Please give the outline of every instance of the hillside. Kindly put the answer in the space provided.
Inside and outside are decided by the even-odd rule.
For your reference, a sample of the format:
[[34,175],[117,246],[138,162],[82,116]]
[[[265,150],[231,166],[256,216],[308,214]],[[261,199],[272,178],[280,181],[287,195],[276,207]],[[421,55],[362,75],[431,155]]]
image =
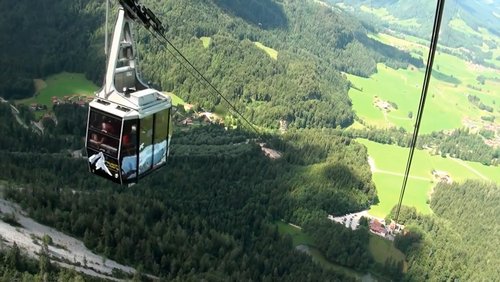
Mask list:
[[[500,24],[500,5],[498,1],[478,0],[469,1],[465,0],[448,0],[445,5],[441,29],[440,44],[452,48],[449,52],[458,54],[467,59],[481,64],[500,68],[499,58],[500,52],[499,28]],[[387,0],[369,1],[347,1],[329,0],[335,7],[355,14],[359,18],[386,32],[390,31],[415,36],[426,40],[430,40],[434,15],[436,7],[435,2],[422,0],[418,1]]]
[[[360,23],[352,18],[311,1],[221,1],[190,0],[180,3],[176,1],[144,1],[167,25],[167,36],[208,78],[219,89],[253,122],[266,127],[277,128],[280,120],[286,120],[291,127],[301,128],[312,127],[345,127],[353,123],[353,114],[347,93],[349,83],[340,73],[346,72],[366,77],[374,73],[378,62],[384,62],[394,67],[405,67],[409,64],[422,65],[421,60],[414,59],[409,54],[378,42],[366,36],[366,31]],[[0,56],[1,62],[8,66],[20,66],[16,68],[2,69],[0,95],[6,98],[22,98],[33,94],[32,79],[45,77],[62,71],[83,72],[95,83],[100,84],[103,71],[103,2],[95,0],[88,2],[80,1],[64,4],[51,0],[39,1],[39,10],[27,5],[21,5],[14,10],[5,8],[11,20],[2,23],[0,33],[9,34],[11,30],[20,30],[14,23],[18,14],[24,15],[30,20],[23,20],[22,29],[7,40],[12,42]],[[173,92],[207,110],[213,110],[221,101],[193,78],[190,74],[143,29],[138,29],[138,35],[141,69],[146,80],[164,90]],[[272,59],[259,49],[260,44],[276,52],[276,59]],[[211,42],[205,48],[199,39],[203,37]],[[65,32],[56,32],[61,24],[66,24]],[[29,16],[40,12],[51,16]],[[29,38],[29,44],[25,44],[22,38]],[[32,49],[26,46],[40,46]]]
[[32,2],[21,2],[13,0],[0,1],[0,10],[5,11],[0,19],[0,44],[2,51],[0,55],[0,96],[9,99],[18,99],[28,97],[34,94],[33,78],[41,78],[64,71],[73,72],[86,72],[87,76],[96,82],[101,81],[102,71],[95,72],[102,69],[104,65],[104,56],[102,43],[103,37],[98,35],[98,30],[104,22],[104,12],[99,1],[90,1],[78,0],[67,2],[51,0],[43,0]]
[[405,278],[411,281],[419,281],[423,277],[429,280],[443,281],[449,280],[486,281],[494,279],[500,275],[498,267],[499,261],[498,253],[499,247],[497,234],[500,227],[498,219],[500,192],[500,187],[494,184],[475,181],[468,181],[461,184],[439,184],[435,189],[431,202],[431,207],[436,215],[432,216],[424,216],[416,213],[414,209],[404,207],[401,212],[401,221],[407,225],[406,235],[396,238],[395,245],[406,254],[409,262],[408,271]]
[[[342,214],[352,210],[365,210],[376,196],[363,146],[343,137],[316,130],[291,132],[281,138],[266,137],[284,156],[276,161],[266,157],[252,135],[240,130],[227,131],[217,126],[177,129],[168,166],[132,188],[116,186],[96,177],[89,177],[85,160],[70,157],[66,150],[72,137],[81,138],[82,124],[74,124],[72,133],[66,131],[67,122],[59,122],[50,134],[39,135],[18,125],[8,105],[0,103],[0,115],[7,122],[0,124],[5,134],[0,135],[0,160],[0,179],[11,182],[2,192],[9,199],[19,203],[28,214],[39,222],[81,239],[87,248],[98,254],[166,279],[193,280],[220,280],[226,277],[236,280],[344,280],[340,275],[323,269],[311,261],[308,256],[294,251],[291,239],[281,236],[272,223],[283,218],[302,223],[317,218],[326,219],[326,213]],[[85,113],[84,108],[63,105],[56,113],[59,120],[84,120],[73,115]],[[304,183],[303,179],[312,179],[311,183]],[[38,146],[33,146],[31,139],[37,142]]]
[[[369,221],[362,219],[356,231],[334,224],[329,218],[359,212],[385,216],[397,201],[407,150],[416,110],[426,44],[418,27],[428,28],[433,6],[417,0],[421,7],[398,0],[384,0],[367,9],[368,1],[341,5],[312,0],[143,0],[166,25],[166,36],[263,134],[250,133],[232,116],[227,116],[226,127],[197,119],[196,111],[225,112],[223,100],[194,78],[144,28],[135,29],[142,78],[159,89],[176,93],[175,100],[193,104],[193,109],[176,108],[173,115],[174,133],[167,165],[131,187],[119,187],[89,173],[86,157],[81,154],[89,105],[64,103],[51,107],[53,99],[70,95],[84,99],[101,84],[104,70],[103,40],[104,0],[66,1],[42,0],[33,5],[6,0],[0,4],[7,15],[0,20],[0,44],[8,44],[0,58],[7,68],[0,70],[0,97],[0,120],[0,197],[26,213],[1,210],[2,229],[11,231],[10,239],[24,230],[11,225],[28,217],[77,239],[103,263],[108,259],[135,269],[136,281],[144,272],[169,281],[343,281],[371,275],[381,280],[451,280],[455,278],[487,280],[486,274],[473,272],[480,266],[481,251],[493,244],[497,217],[481,217],[485,214],[497,214],[498,188],[494,184],[463,182],[470,178],[498,181],[499,148],[492,146],[500,137],[496,126],[500,122],[499,79],[495,66],[500,44],[485,15],[489,2],[451,2],[455,15],[447,18],[447,30],[460,32],[444,38],[454,44],[442,45],[431,84],[428,120],[424,121],[421,132],[430,133],[419,139],[415,159],[404,203],[418,209],[404,208],[401,220],[411,232],[393,242],[369,233]],[[53,280],[67,271],[47,268],[53,258],[41,253],[38,273],[36,262],[20,259],[16,247],[0,252],[0,259],[9,263],[0,269],[6,280],[38,275]],[[36,124],[32,121],[43,114],[23,104],[37,102],[47,107],[51,116]],[[436,185],[435,171],[444,171],[458,183]],[[123,279],[122,271],[107,269],[107,275]],[[482,242],[472,242],[484,231],[489,233]],[[466,122],[476,129],[454,130]],[[487,273],[496,274],[494,265],[484,266]],[[492,68],[471,64],[471,58]],[[474,220],[488,227],[474,229]],[[363,16],[359,20],[351,15],[359,10]],[[477,15],[484,15],[485,25],[477,21]],[[496,263],[493,251],[485,256]],[[373,28],[368,23],[385,19]],[[39,87],[33,90],[33,78]]]

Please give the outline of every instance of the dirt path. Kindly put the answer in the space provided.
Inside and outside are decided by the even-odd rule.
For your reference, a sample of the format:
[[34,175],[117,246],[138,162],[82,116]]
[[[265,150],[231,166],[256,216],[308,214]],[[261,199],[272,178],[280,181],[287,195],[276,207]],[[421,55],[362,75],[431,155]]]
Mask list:
[[456,162],[466,168],[470,171],[472,172],[484,180],[491,181],[491,179],[490,179],[475,169],[473,168],[463,161],[459,159],[449,157],[449,159],[450,159]]
[[[404,177],[404,174],[402,173],[398,173],[390,171],[382,170],[376,168],[374,159],[370,157],[369,156],[368,161],[372,173],[378,173],[391,175],[396,176]],[[414,176],[410,175],[409,178],[414,179],[428,181],[434,180],[432,178],[428,177]]]
[[38,257],[36,253],[40,251],[41,247],[42,237],[46,234],[52,238],[53,242],[49,247],[50,256],[52,261],[56,261],[60,266],[68,268],[75,268],[75,270],[92,276],[114,280],[119,280],[112,277],[112,272],[114,268],[130,274],[135,273],[135,269],[118,263],[112,260],[104,258],[92,252],[84,246],[83,242],[44,225],[40,224],[25,216],[25,212],[17,205],[6,200],[0,198],[0,210],[2,214],[9,214],[13,215],[21,226],[18,227],[12,226],[0,220],[0,234],[2,239],[6,241],[8,245],[13,245],[14,242],[31,257]]

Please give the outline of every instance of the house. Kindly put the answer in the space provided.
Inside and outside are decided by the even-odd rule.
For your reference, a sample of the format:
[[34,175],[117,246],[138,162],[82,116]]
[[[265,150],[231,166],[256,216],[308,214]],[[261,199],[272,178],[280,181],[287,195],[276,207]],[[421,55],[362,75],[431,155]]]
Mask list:
[[389,233],[393,235],[401,233],[404,229],[404,225],[398,224],[394,221],[391,221],[390,225],[389,226]]
[[385,237],[385,236],[387,232],[385,228],[379,220],[375,219],[373,219],[370,224],[370,230],[371,232]]
[[444,171],[432,170],[431,172],[434,177],[436,181],[451,184],[453,181],[451,177],[448,172]]

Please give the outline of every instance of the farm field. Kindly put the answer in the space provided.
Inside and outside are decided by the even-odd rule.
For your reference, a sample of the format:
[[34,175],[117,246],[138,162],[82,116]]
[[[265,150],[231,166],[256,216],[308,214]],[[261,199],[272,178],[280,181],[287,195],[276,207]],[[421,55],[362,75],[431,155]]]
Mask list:
[[[47,106],[48,110],[52,108],[52,97],[56,97],[61,98],[65,96],[94,96],[95,91],[97,91],[98,87],[90,81],[86,79],[84,74],[63,72],[55,75],[49,76],[46,80],[36,79],[34,82],[37,93],[34,97],[17,101],[18,103],[29,104],[35,103]],[[186,104],[181,98],[172,93],[166,93],[172,97],[172,103],[174,106]]]
[[[500,183],[500,167],[485,166],[479,163],[469,162],[451,158],[444,158],[438,155],[431,155],[428,151],[422,150],[416,150],[413,160],[412,167],[406,189],[403,204],[414,207],[420,212],[424,214],[428,214],[432,212],[427,203],[431,190],[437,183],[431,172],[432,170],[443,171],[447,172],[453,181],[463,182],[467,179],[475,179]],[[373,161],[375,168],[373,171],[373,180],[376,186],[379,199],[379,203],[371,207],[369,213],[378,217],[385,217],[397,202],[402,184],[409,148],[403,148],[396,145],[389,145],[381,144],[364,139],[356,139],[356,141],[366,146],[370,157]]]
[[17,101],[19,103],[28,104],[35,103],[47,106],[49,109],[52,108],[52,102],[51,100],[53,96],[60,98],[67,96],[93,96],[98,87],[90,81],[86,79],[83,74],[62,72],[48,77],[46,80],[35,80],[35,88],[38,90],[34,97]]
[[[481,116],[496,116],[496,125],[500,125],[500,71],[470,64],[455,56],[438,52],[435,60],[433,74],[429,88],[426,105],[420,131],[423,134],[435,131],[465,127],[464,120],[471,120],[485,126],[485,122],[481,121]],[[418,106],[425,69],[418,69],[412,66],[407,69],[395,70],[383,64],[377,64],[377,73],[368,78],[364,78],[348,74],[346,75],[353,85],[348,94],[353,102],[353,108],[356,113],[366,124],[382,128],[393,127],[403,127],[408,131],[412,131]],[[427,47],[418,43],[408,41],[384,34],[379,34],[371,37],[380,41],[416,54],[427,54]],[[476,95],[483,104],[494,108],[493,113],[482,110],[468,101],[468,95]],[[384,109],[375,105],[378,100],[394,104],[388,109]],[[483,85],[477,79],[480,75],[486,78]]]

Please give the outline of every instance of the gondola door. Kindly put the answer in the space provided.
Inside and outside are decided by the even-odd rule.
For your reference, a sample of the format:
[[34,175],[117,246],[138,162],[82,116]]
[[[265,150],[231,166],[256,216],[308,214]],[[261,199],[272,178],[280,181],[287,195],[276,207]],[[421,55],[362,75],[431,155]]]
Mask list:
[[122,119],[116,116],[98,110],[91,107],[89,111],[86,144],[89,168],[90,172],[113,181],[122,185],[119,161],[120,147],[122,132]]

